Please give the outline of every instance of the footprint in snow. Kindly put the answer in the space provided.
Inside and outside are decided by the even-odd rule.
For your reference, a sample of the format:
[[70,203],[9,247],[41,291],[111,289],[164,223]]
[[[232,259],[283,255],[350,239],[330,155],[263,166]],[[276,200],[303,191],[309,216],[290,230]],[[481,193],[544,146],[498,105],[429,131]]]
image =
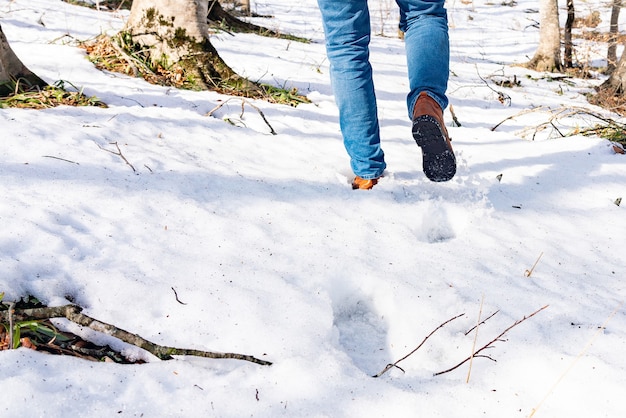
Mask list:
[[375,374],[381,367],[389,362],[389,354],[387,350],[387,327],[384,320],[373,308],[367,300],[357,300],[359,301],[335,308],[335,315],[334,324],[339,332],[339,343],[345,352],[352,360],[356,367],[369,375]]

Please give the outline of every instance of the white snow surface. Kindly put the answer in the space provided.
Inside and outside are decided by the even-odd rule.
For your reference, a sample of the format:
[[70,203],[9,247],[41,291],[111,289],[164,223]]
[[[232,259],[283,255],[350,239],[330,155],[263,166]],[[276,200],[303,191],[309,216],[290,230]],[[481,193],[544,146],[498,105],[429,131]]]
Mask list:
[[[396,12],[391,2],[371,2],[374,34],[371,47],[383,142],[389,170],[372,191],[351,191],[348,159],[342,144],[328,73],[320,16],[315,1],[264,0],[252,2],[256,13],[271,16],[253,22],[313,40],[308,44],[247,34],[214,33],[212,40],[226,61],[243,76],[306,93],[312,102],[295,108],[253,100],[277,134],[273,135],[253,107],[234,98],[211,116],[206,114],[230,97],[211,92],[196,92],[151,85],[139,79],[96,70],[76,43],[123,28],[128,12],[98,11],[53,0],[0,0],[0,24],[22,62],[48,82],[63,80],[106,102],[109,108],[63,107],[42,110],[0,109],[0,290],[9,302],[31,293],[49,305],[80,304],[86,314],[164,345],[252,355],[273,362],[269,367],[241,361],[180,357],[166,362],[113,338],[58,320],[59,327],[114,347],[147,364],[120,365],[45,354],[24,348],[0,352],[0,417],[46,416],[133,417],[530,417],[626,417],[626,327],[625,290],[626,202],[619,206],[615,199],[626,196],[626,158],[613,152],[611,143],[595,136],[559,136],[598,122],[584,113],[535,132],[557,109],[579,106],[615,119],[620,117],[588,104],[584,96],[604,79],[563,79],[513,66],[528,60],[538,44],[536,1],[524,0],[506,4],[450,2],[451,71],[449,97],[461,127],[448,126],[458,158],[458,175],[446,184],[429,183],[421,171],[421,154],[411,137],[405,102],[407,87],[404,45],[395,35]],[[514,327],[480,357],[469,363],[443,375],[433,375],[458,363],[483,346],[507,328],[547,304],[547,308]],[[604,58],[606,46],[577,39],[578,53],[597,64]],[[576,3],[581,16],[598,9],[603,19],[598,30],[607,30],[609,7],[598,1]],[[413,350],[435,327],[464,312],[428,338],[421,348],[380,378],[371,377]],[[519,87],[498,87],[494,81],[517,76]],[[508,120],[493,130],[502,120],[538,106],[546,107]],[[466,336],[466,331],[497,310],[497,314]],[[510,96],[510,107],[498,101],[497,90]]]

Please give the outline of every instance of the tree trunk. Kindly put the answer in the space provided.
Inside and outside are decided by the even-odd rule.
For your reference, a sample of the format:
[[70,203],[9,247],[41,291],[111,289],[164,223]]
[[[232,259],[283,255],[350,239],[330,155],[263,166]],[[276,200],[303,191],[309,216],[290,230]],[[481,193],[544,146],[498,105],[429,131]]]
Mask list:
[[125,31],[142,50],[147,50],[153,64],[166,68],[183,70],[187,77],[193,77],[204,89],[215,89],[226,92],[235,91],[256,96],[260,87],[235,73],[221,58],[208,38],[208,0],[134,0]]
[[611,74],[615,70],[617,61],[617,37],[619,32],[619,28],[618,21],[621,8],[622,0],[613,0],[610,22],[609,36],[607,56],[607,65],[606,74]]
[[36,87],[43,88],[48,84],[33,73],[20,61],[11,48],[0,26],[0,97],[8,95],[16,91],[16,84],[20,84],[17,87],[22,91]]
[[224,10],[219,1],[220,0],[208,0],[209,5],[208,8],[208,19],[221,25],[225,25],[230,30],[237,32],[252,33],[256,33],[263,36],[284,37],[285,36],[275,31],[247,22],[241,20]]
[[602,94],[612,96],[624,96],[626,92],[626,47],[616,67],[607,80],[598,88],[599,94]]
[[537,71],[550,71],[548,72],[560,71],[562,68],[560,53],[560,30],[558,14],[558,0],[540,0],[540,39],[538,48],[533,58],[524,66]]
[[572,51],[573,53],[572,34],[572,29],[575,18],[574,0],[567,0],[567,18],[564,30],[564,68],[572,68],[573,66]]

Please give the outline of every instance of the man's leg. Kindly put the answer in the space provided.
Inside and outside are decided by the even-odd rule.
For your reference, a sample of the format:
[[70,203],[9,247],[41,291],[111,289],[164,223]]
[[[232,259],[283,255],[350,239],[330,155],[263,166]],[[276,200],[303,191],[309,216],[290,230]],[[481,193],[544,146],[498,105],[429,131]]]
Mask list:
[[443,119],[443,110],[449,105],[446,93],[449,71],[449,46],[447,16],[443,0],[396,0],[400,8],[401,19],[400,27],[405,33],[405,42],[410,89],[407,99],[409,116],[413,122],[413,137],[422,150],[424,173],[430,180],[438,182],[450,180],[456,174],[456,161]]
[[396,0],[400,7],[401,19],[399,28],[405,32],[405,44],[410,87],[410,92],[407,98],[409,117],[413,119],[413,109],[420,93],[426,91],[439,105],[444,110],[448,104],[446,92],[449,75],[449,46],[447,13],[444,7],[444,0]]
[[366,0],[317,0],[322,14],[326,38],[327,53],[330,64],[330,75],[336,102],[339,109],[339,120],[345,147],[351,159],[351,166],[354,174],[366,180],[379,178],[385,169],[384,154],[380,146],[379,127],[371,66],[369,62],[370,18]]

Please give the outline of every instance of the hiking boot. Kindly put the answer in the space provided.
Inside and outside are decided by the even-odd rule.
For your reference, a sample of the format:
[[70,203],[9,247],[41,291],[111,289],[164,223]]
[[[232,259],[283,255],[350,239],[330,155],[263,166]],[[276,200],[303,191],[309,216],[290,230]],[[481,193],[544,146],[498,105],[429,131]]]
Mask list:
[[421,92],[416,102],[413,112],[413,124],[412,131],[413,137],[417,144],[421,149],[423,156],[423,170],[426,176],[433,182],[442,182],[447,181],[453,178],[456,172],[456,161],[455,157],[446,128],[443,121],[443,111],[436,101],[425,92]]
[[373,179],[364,179],[358,176],[357,176],[353,179],[352,184],[352,189],[354,190],[359,189],[364,190],[368,190],[373,188],[373,186],[377,184],[378,180],[377,178]]

